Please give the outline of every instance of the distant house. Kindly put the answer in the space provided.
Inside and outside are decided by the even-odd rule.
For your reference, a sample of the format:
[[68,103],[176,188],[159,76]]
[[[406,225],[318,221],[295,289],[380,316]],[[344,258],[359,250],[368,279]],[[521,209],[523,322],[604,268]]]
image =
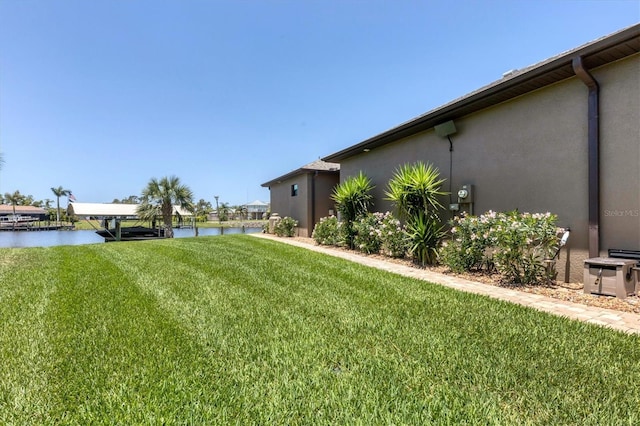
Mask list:
[[270,193],[271,213],[277,213],[282,217],[291,217],[298,221],[298,235],[306,237],[311,235],[314,226],[321,218],[335,213],[335,205],[331,197],[333,189],[340,181],[340,164],[317,160],[279,177],[262,184],[263,187],[269,187]]
[[[383,195],[387,184],[399,166],[420,160],[434,164],[446,180],[443,189],[452,193],[451,197],[443,197],[442,204],[449,208],[441,214],[445,221],[464,210],[479,214],[491,210],[497,211],[550,212],[558,215],[559,226],[572,228],[565,257],[558,263],[561,278],[582,281],[583,262],[584,258],[606,255],[608,249],[640,249],[640,24],[628,28],[566,52],[524,69],[507,72],[495,82],[382,133],[323,158],[326,162],[339,163],[342,180],[363,171],[374,183],[375,211],[385,211],[393,208]],[[277,195],[272,191],[273,212],[297,213],[285,195],[300,172],[279,181],[265,184],[277,189]],[[466,198],[457,195],[464,185],[471,191]],[[316,210],[326,209],[326,205],[316,205]]]
[[269,210],[269,204],[256,199],[255,201],[246,204],[243,206],[247,209],[248,219],[259,220],[263,219]]
[[43,208],[32,206],[15,206],[15,217],[14,214],[14,205],[4,205],[3,203],[0,207],[0,221],[9,222],[20,220],[21,221],[25,221],[32,220],[36,221],[49,220],[49,213]]

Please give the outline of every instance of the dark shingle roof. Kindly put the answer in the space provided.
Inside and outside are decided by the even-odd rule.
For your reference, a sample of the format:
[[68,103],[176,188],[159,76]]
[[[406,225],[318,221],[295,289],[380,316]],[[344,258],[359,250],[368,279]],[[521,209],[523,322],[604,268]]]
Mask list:
[[266,182],[261,185],[263,187],[269,187],[276,183],[286,180],[295,176],[308,173],[317,171],[320,172],[338,172],[341,166],[337,163],[328,162],[318,159],[286,174],[279,177]]

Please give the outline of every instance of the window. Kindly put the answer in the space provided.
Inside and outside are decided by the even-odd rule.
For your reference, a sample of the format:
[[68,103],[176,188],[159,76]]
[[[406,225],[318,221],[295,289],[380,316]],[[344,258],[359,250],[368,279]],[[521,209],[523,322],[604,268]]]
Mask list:
[[297,196],[298,194],[298,186],[297,184],[293,184],[292,186],[291,184],[291,196]]

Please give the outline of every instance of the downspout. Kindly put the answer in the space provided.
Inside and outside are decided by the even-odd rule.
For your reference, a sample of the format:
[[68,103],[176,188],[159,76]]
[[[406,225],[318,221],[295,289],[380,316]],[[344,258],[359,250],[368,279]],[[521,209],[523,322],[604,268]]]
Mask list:
[[591,74],[585,69],[582,61],[582,57],[578,56],[573,59],[572,64],[575,73],[589,89],[588,96],[588,196],[589,208],[588,212],[589,230],[589,257],[598,257],[600,252],[599,231],[599,225],[600,221],[599,216],[600,205],[599,192],[599,87],[597,82]]
[[317,169],[312,176],[311,187],[311,220],[309,223],[308,233],[308,237],[311,237],[312,232],[315,226],[316,212],[316,179],[318,175]]

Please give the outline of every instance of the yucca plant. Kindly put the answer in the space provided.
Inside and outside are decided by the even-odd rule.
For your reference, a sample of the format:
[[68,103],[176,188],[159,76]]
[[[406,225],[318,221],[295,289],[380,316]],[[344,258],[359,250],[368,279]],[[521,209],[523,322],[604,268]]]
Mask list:
[[443,207],[438,198],[448,193],[441,191],[442,184],[445,180],[440,178],[439,170],[432,165],[419,161],[413,164],[406,164],[398,168],[389,183],[385,193],[387,200],[391,201],[397,210],[399,216],[406,221],[406,233],[409,244],[408,251],[416,263],[423,265],[436,263],[438,245],[444,234],[437,213]]
[[353,249],[353,241],[354,233],[353,222],[367,213],[370,206],[371,206],[373,197],[370,193],[375,187],[367,176],[361,170],[356,176],[352,176],[336,186],[331,197],[336,203],[336,208],[341,215],[341,219],[345,225],[345,232],[346,242],[349,247]]
[[408,251],[414,261],[422,266],[436,264],[438,253],[438,245],[440,241],[445,235],[444,228],[435,214],[419,212],[417,215],[408,220],[406,227],[406,232],[409,243],[409,247]]
[[389,182],[387,191],[385,193],[387,200],[391,201],[397,210],[400,217],[407,220],[416,216],[421,213],[430,212],[436,212],[444,207],[438,200],[439,197],[448,194],[440,190],[445,179],[440,179],[440,174],[438,169],[432,165],[420,161],[413,164],[406,164],[397,169],[393,177]]

